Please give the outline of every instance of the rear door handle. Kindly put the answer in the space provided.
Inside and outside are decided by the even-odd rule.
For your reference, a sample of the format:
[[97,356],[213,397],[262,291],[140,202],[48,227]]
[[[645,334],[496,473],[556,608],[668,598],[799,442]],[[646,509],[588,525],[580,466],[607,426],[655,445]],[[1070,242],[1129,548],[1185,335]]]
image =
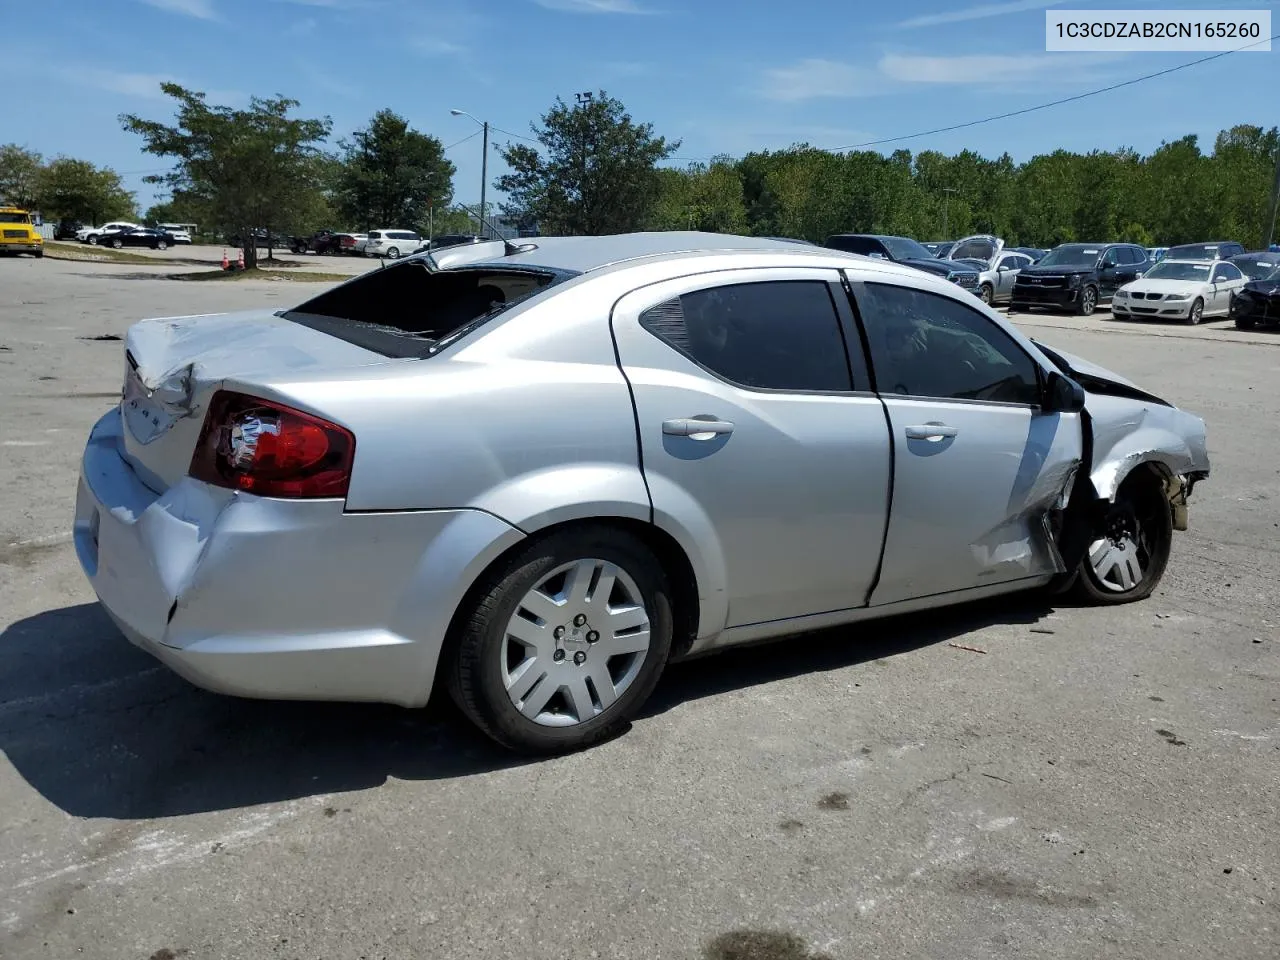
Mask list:
[[958,428],[941,424],[927,424],[923,425],[906,426],[905,434],[908,439],[937,441],[944,438],[955,437],[958,433]]
[[693,418],[669,419],[662,423],[662,434],[671,436],[694,437],[702,440],[703,435],[710,436],[732,433],[734,426],[732,422],[716,420],[705,420]]

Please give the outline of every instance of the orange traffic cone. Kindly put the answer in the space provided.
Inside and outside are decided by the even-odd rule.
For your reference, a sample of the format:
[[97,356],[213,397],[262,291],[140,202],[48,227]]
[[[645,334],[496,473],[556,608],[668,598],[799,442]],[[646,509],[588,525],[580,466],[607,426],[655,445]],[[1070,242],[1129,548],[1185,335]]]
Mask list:
[[238,254],[237,269],[241,271],[245,269],[245,266],[243,250],[240,250]]
[[222,254],[222,259],[221,266],[224,271],[228,270],[230,266],[226,250],[224,247]]

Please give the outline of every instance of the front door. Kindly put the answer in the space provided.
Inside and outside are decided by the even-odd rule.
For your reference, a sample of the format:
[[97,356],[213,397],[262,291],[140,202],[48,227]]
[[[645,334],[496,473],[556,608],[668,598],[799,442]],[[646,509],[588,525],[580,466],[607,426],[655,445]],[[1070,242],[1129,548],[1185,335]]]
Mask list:
[[859,310],[868,335],[876,383],[888,411],[894,444],[894,489],[881,575],[871,603],[877,605],[1057,573],[1058,561],[1044,520],[1049,510],[1063,503],[1082,453],[1080,415],[1041,412],[1040,366],[1014,338],[984,315],[953,298],[890,283],[855,284]]
[[633,391],[643,468],[658,525],[681,528],[722,565],[724,582],[698,585],[726,603],[728,627],[864,606],[874,579],[886,522],[890,476],[889,440],[883,407],[871,389],[847,298],[836,270],[788,268],[713,272],[648,286],[623,297],[614,308],[612,326],[621,367]]

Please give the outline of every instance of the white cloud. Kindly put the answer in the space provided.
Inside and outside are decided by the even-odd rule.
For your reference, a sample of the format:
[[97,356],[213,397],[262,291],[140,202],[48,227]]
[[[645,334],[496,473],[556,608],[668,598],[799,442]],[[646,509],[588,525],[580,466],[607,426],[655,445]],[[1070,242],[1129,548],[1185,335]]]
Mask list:
[[792,66],[766,69],[764,95],[770,99],[789,102],[820,98],[847,98],[877,94],[884,80],[873,69],[857,65],[822,59],[811,58],[803,60]]
[[963,55],[951,57],[888,54],[878,62],[877,68],[884,77],[897,83],[923,83],[969,85],[989,85],[1025,82],[1043,82],[1048,74],[1075,81],[1092,79],[1082,71],[1097,64],[1118,59],[1113,55],[1078,55],[1041,53],[1021,55]]
[[437,37],[419,37],[411,40],[409,45],[415,51],[422,55],[430,57],[439,56],[456,56],[465,54],[468,50],[465,46]]
[[990,3],[909,18],[896,25],[901,28],[917,28],[982,19],[1055,6],[1063,0],[1008,0],[1010,2]]
[[165,82],[178,82],[174,76],[166,74],[131,73],[99,69],[81,70],[82,75],[95,87],[132,98],[160,100],[167,99],[160,86]]
[[633,0],[535,0],[539,5],[549,9],[567,12],[593,14],[597,13],[610,14],[644,14],[653,12],[641,6]]
[[218,19],[211,0],[141,0],[145,3],[155,8],[204,20],[214,20]]
[[1086,54],[1040,53],[1020,55],[982,55],[936,56],[887,54],[872,66],[820,59],[807,59],[790,66],[772,68],[764,71],[764,81],[758,92],[768,99],[785,102],[795,102],[822,98],[848,99],[899,92],[903,84],[945,84],[974,87],[1021,83],[1043,85],[1056,81],[1075,83],[1097,80],[1100,72],[1089,68],[1123,58],[1114,54]]

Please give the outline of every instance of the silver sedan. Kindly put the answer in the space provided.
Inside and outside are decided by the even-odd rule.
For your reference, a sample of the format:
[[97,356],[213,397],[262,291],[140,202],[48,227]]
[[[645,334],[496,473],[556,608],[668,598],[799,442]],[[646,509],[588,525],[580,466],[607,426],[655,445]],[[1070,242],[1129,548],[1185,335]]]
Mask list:
[[618,732],[641,707],[668,662],[759,639],[1019,591],[1071,589],[1096,604],[1141,600],[1160,582],[1193,485],[1209,473],[1203,422],[1110,372],[1032,341],[956,285],[906,266],[787,242],[688,232],[477,243],[413,257],[350,281],[287,311],[161,318],[135,323],[127,337],[122,401],[94,426],[84,453],[73,535],[80,561],[102,604],[127,637],[200,686],[238,696],[424,703],[440,682],[483,730],[512,749],[545,753],[580,748]]

